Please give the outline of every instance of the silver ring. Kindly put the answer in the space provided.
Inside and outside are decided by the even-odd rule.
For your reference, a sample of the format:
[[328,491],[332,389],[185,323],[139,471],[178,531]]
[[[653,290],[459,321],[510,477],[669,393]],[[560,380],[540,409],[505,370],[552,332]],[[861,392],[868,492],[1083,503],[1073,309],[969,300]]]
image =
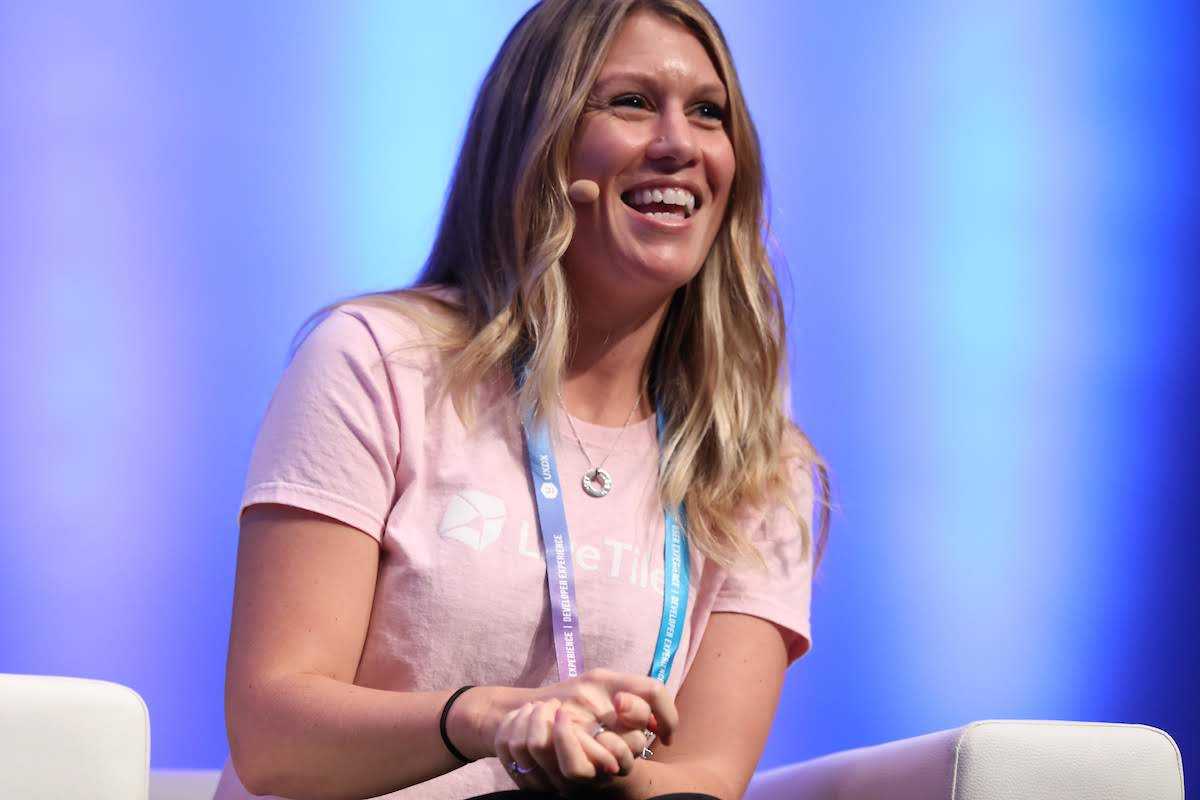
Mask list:
[[519,763],[514,760],[508,766],[510,772],[516,775],[525,775],[534,771],[535,767],[522,767]]
[[591,732],[591,737],[594,738],[598,736],[601,733],[608,730],[608,729],[603,723],[597,722],[595,728]]
[[646,737],[646,741],[642,750],[638,757],[644,759],[650,759],[653,755],[653,751],[649,748],[656,738],[656,734],[648,730],[644,730],[643,733]]

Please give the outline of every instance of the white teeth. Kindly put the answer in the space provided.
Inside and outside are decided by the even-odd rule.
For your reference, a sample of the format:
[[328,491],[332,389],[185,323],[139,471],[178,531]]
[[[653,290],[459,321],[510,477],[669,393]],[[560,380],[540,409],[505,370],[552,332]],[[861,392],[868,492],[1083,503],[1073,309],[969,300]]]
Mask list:
[[[652,203],[663,203],[681,206],[686,209],[685,218],[693,214],[696,206],[696,200],[694,195],[686,189],[675,187],[633,190],[630,194],[630,199],[633,205],[646,205]],[[669,215],[677,218],[676,214]]]

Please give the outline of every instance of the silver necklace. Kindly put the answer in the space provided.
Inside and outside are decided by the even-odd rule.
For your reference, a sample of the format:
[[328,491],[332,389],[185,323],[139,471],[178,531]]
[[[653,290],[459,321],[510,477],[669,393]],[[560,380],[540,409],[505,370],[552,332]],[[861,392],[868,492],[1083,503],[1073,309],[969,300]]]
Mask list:
[[582,477],[582,488],[591,497],[600,498],[609,494],[612,488],[613,482],[612,475],[602,467],[614,451],[619,441],[641,401],[640,392],[612,446],[598,466],[591,466],[593,463],[583,444],[582,440],[574,426],[570,414],[566,411],[560,390],[558,394],[558,398],[574,437],[590,468]]

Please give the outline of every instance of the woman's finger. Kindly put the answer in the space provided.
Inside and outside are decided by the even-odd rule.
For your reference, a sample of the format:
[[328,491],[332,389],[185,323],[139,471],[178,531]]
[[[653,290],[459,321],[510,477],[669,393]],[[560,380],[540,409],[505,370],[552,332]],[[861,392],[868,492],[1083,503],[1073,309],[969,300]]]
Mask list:
[[595,779],[599,773],[595,765],[587,756],[576,732],[578,727],[566,711],[561,708],[555,713],[552,734],[560,773],[565,780],[572,782],[583,782]]
[[508,713],[497,727],[493,745],[498,760],[515,782],[519,777],[514,775],[509,765],[514,761],[508,745],[508,735],[512,726],[512,722],[520,711],[515,710]]
[[538,768],[536,772],[540,783],[545,787],[540,791],[554,791],[561,794],[568,790],[568,785],[560,773],[553,740],[552,729],[555,716],[562,703],[556,699],[536,704],[529,718],[526,743],[529,755]]
[[587,731],[581,729],[578,735],[585,754],[606,776],[619,775],[628,775],[634,764],[633,754],[622,737],[613,731],[605,730],[593,736]]
[[664,684],[648,676],[602,670],[594,670],[587,673],[592,679],[600,682],[609,688],[611,697],[620,692],[627,692],[638,696],[648,703],[655,718],[658,729],[657,733],[669,746],[679,722],[678,712],[671,694]]
[[[529,744],[534,717],[542,703],[528,703],[520,709],[511,726],[509,736],[509,750],[511,754],[511,761],[506,764],[511,776],[515,771],[514,780],[520,787],[538,791],[551,791],[551,786],[545,779],[542,769],[530,751]],[[510,768],[515,761],[519,768],[515,770]]]
[[529,766],[531,761],[527,748],[527,733],[529,722],[529,718],[535,707],[535,703],[526,703],[518,709],[509,726],[507,737],[508,747],[513,760],[522,766]]
[[652,715],[649,703],[644,699],[632,693],[621,691],[614,696],[613,701],[617,714],[618,723],[622,729],[641,731],[649,728]]
[[575,696],[568,702],[568,709],[577,724],[586,725],[596,720],[610,727],[619,726],[618,715],[613,703],[614,695],[603,683],[585,678],[581,681]]

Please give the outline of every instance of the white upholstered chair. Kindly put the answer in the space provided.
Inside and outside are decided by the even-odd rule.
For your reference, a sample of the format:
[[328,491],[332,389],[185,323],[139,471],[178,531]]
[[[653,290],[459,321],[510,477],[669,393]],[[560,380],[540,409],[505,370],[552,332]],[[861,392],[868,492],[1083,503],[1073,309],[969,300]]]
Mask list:
[[20,798],[24,800],[53,800],[84,797],[99,800],[145,800],[148,792],[150,748],[150,721],[147,707],[136,691],[115,683],[80,678],[0,674],[0,798]]
[[[1184,800],[1181,756],[1176,745],[1164,731],[1143,725],[1083,722],[990,720],[899,741],[843,752],[757,774],[746,797],[753,800]],[[45,800],[84,798],[103,800],[211,800],[218,778],[218,771],[149,770],[150,722],[145,704],[134,690],[109,682],[75,678],[0,674],[0,797]]]

